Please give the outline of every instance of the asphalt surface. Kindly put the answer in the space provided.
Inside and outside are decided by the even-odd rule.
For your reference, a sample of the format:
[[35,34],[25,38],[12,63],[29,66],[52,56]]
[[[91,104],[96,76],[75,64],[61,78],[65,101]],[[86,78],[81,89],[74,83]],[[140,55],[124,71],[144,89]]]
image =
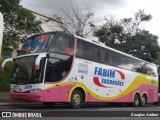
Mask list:
[[[85,119],[88,120],[98,120],[107,120],[105,119],[112,120],[117,120],[121,119],[132,120],[139,118],[137,119],[147,120],[145,119],[151,120],[160,119],[160,104],[156,105],[148,104],[144,107],[132,107],[128,104],[121,104],[111,105],[104,103],[84,104],[81,108],[77,109],[70,109],[67,104],[55,104],[54,106],[47,108],[49,107],[45,107],[42,103],[31,103],[15,101],[1,101],[0,99],[0,113],[2,117],[2,113],[8,112],[12,114],[12,118],[14,119],[21,116],[22,115],[18,116],[18,114],[26,114],[35,113],[40,116],[37,117],[45,117],[48,119],[47,120],[52,118],[52,120],[57,119],[62,120],[60,119],[70,120],[74,118],[74,119],[79,120]],[[25,119],[25,116],[23,116],[23,119]],[[146,115],[148,114],[149,116]]]

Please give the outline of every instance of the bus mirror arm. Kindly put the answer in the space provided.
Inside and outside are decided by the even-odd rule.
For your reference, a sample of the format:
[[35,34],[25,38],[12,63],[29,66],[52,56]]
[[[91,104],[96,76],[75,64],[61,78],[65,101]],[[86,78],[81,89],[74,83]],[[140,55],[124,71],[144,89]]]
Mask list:
[[47,57],[46,53],[41,53],[43,54],[38,55],[35,61],[35,64],[34,69],[36,70],[40,70],[40,62],[42,58]]
[[7,62],[14,61],[14,59],[13,58],[9,58],[5,60],[4,60],[0,68],[0,72],[3,72],[4,70],[4,66],[5,66]]

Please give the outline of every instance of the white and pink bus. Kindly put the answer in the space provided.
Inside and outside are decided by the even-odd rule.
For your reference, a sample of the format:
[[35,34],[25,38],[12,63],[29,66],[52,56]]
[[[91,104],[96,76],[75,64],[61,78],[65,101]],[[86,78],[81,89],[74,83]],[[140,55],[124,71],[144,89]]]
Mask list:
[[0,13],[0,60],[1,58],[1,54],[2,46],[3,34],[3,16],[1,12]]
[[51,106],[55,103],[59,102],[68,103],[73,108],[79,108],[84,103],[98,102],[115,103],[131,103],[135,106],[143,106],[147,103],[153,103],[158,101],[158,81],[157,66],[153,64],[132,56],[106,46],[104,44],[92,41],[87,40],[83,38],[73,35],[61,32],[49,32],[35,35],[28,38],[23,44],[22,51],[16,58],[12,59],[8,59],[4,61],[2,65],[2,69],[7,61],[13,60],[15,62],[14,66],[13,73],[11,80],[10,93],[10,97],[15,100],[29,101],[34,102],[41,102],[47,106]]

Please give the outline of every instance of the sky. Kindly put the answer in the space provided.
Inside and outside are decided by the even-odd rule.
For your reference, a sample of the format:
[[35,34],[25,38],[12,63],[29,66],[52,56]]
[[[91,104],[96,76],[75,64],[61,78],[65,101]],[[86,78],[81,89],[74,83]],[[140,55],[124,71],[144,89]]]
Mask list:
[[[104,22],[104,17],[110,16],[114,16],[117,19],[119,19],[131,17],[133,18],[135,13],[139,11],[137,10],[144,9],[145,14],[151,14],[152,16],[152,20],[141,25],[141,28],[143,28],[149,31],[153,34],[158,36],[159,38],[159,45],[160,43],[160,34],[159,30],[160,26],[160,12],[159,14],[160,8],[160,0],[71,0],[79,6],[83,8],[83,6],[88,5],[92,7],[95,11],[94,17],[97,22],[98,25],[102,25]],[[21,3],[20,3],[23,7],[39,13],[41,13],[51,17],[55,14],[56,15],[61,16],[61,9],[67,5],[69,0],[21,0]]]

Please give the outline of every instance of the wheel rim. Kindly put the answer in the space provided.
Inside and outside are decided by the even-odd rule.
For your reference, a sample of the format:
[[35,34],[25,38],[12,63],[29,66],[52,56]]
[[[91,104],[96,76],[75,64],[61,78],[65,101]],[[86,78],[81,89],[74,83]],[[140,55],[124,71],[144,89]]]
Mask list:
[[135,101],[135,105],[138,106],[139,102],[137,98]]
[[135,106],[138,106],[139,105],[139,101],[138,97],[135,97]]
[[81,101],[81,98],[79,94],[75,94],[73,97],[73,102],[76,104],[74,105],[79,105]]
[[145,97],[142,97],[141,101],[143,106],[144,104],[145,106],[146,101]]

